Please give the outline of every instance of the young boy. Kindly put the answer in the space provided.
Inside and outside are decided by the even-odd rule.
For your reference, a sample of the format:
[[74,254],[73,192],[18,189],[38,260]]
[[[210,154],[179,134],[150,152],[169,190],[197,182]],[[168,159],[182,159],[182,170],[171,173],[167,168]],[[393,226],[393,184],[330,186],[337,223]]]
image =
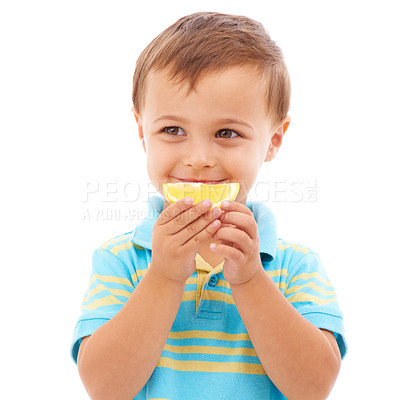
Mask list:
[[240,191],[235,201],[225,202],[213,209],[207,200],[194,204],[190,197],[170,204],[160,196],[150,197],[148,216],[133,231],[109,241],[94,252],[92,277],[75,331],[71,353],[91,399],[230,399],[325,399],[332,389],[346,351],[341,314],[334,291],[316,253],[305,247],[278,239],[274,217],[266,205],[245,200],[261,166],[275,157],[290,122],[288,115],[290,86],[287,70],[281,52],[260,24],[248,18],[214,13],[197,13],[180,19],[151,42],[138,59],[133,82],[133,110],[138,126],[140,140],[147,155],[149,178],[162,195],[162,184],[169,182],[240,183]]

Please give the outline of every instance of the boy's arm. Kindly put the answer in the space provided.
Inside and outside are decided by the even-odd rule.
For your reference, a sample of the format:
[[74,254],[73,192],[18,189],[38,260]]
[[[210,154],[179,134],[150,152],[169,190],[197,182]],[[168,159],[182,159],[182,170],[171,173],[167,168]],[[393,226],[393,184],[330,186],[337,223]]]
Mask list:
[[131,399],[135,397],[147,382],[153,371],[160,356],[178,310],[184,293],[185,283],[175,282],[158,273],[157,269],[151,267],[143,277],[125,305],[114,317],[99,328],[89,337],[85,339],[84,346],[80,348],[78,358],[78,368],[83,383],[92,400],[121,399]]
[[200,203],[194,205],[179,201],[169,207],[161,213],[153,229],[152,254],[151,265],[122,309],[110,320],[105,323],[84,341],[84,346],[78,356],[78,365],[80,376],[92,400],[106,400],[111,399],[130,400],[136,396],[147,382],[156,366],[177,313],[184,294],[185,282],[195,270],[195,255],[199,247],[209,240],[211,236],[221,224],[218,220],[213,224],[222,211],[209,210],[210,206]]
[[221,215],[222,226],[212,238],[222,241],[217,244],[211,245],[211,249],[225,258],[224,269],[224,277],[230,284],[233,298],[259,358],[267,374],[282,393],[291,400],[302,400],[325,399],[331,390],[339,371],[341,362],[338,347],[331,332],[324,332],[308,321],[294,308],[263,269],[260,258],[257,225],[251,212],[245,205],[234,202],[225,203],[221,204],[225,213]]
[[231,286],[232,294],[239,312],[248,332],[257,354],[267,374],[282,393],[291,400],[302,399],[310,400],[317,399],[326,399],[331,390],[339,372],[341,363],[340,353],[335,338],[331,332],[321,330],[303,317],[287,300],[264,270],[260,270],[251,280],[243,284]]

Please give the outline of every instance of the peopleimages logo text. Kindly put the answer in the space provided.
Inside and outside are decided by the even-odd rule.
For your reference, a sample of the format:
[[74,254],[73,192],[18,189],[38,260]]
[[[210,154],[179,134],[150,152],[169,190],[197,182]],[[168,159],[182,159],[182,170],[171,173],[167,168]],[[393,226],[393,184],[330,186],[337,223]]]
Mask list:
[[[126,181],[115,179],[106,181],[93,180],[87,181],[82,189],[82,220],[87,221],[139,220],[144,218],[146,214],[146,207],[143,206],[149,198],[156,195],[161,196],[162,188],[158,191],[150,182]],[[286,180],[279,180],[257,181],[251,189],[248,194],[247,200],[265,203],[304,203],[317,202],[318,192],[318,182],[314,179],[302,180],[288,179]]]

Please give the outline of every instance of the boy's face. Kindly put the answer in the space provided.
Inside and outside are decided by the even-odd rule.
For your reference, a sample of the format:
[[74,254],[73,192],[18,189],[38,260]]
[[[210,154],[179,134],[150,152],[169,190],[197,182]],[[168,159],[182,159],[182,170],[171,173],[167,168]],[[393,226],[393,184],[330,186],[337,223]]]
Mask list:
[[241,187],[236,201],[245,204],[248,193],[255,181],[259,170],[264,161],[272,160],[281,144],[282,138],[289,124],[289,117],[281,122],[278,127],[273,128],[265,110],[265,89],[255,69],[248,67],[236,67],[224,71],[205,75],[187,96],[187,85],[178,85],[169,79],[167,71],[151,72],[147,78],[147,85],[144,106],[140,115],[136,114],[139,128],[139,135],[147,155],[148,173],[153,185],[162,195],[162,184],[169,182],[187,182],[200,181],[210,184],[238,182]]

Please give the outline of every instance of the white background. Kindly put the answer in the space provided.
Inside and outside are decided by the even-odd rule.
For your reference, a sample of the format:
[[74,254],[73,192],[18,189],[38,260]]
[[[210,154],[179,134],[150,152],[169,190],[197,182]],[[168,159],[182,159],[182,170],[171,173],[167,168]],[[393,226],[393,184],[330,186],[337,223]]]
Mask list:
[[[309,246],[320,254],[337,291],[344,316],[349,351],[330,400],[399,398],[397,361],[400,355],[398,334],[399,310],[398,210],[399,140],[399,27],[395,1],[205,1],[200,2],[70,1],[4,1],[0,5],[1,62],[0,66],[1,126],[1,242],[2,366],[2,398],[88,399],[69,353],[72,334],[89,277],[92,251],[109,238],[131,230],[138,221],[129,217],[129,211],[142,206],[148,191],[145,157],[136,134],[136,126],[131,111],[131,83],[136,58],[151,39],[180,17],[196,11],[216,11],[245,15],[262,22],[284,53],[292,81],[291,124],[277,158],[262,169],[259,178],[267,192],[257,192],[277,216],[280,237]],[[292,190],[295,181],[304,193],[310,185],[316,185],[316,197],[311,200]],[[277,183],[287,191],[277,197],[273,187]],[[86,200],[87,187],[98,190]],[[136,202],[129,202],[138,190],[140,195]]]

